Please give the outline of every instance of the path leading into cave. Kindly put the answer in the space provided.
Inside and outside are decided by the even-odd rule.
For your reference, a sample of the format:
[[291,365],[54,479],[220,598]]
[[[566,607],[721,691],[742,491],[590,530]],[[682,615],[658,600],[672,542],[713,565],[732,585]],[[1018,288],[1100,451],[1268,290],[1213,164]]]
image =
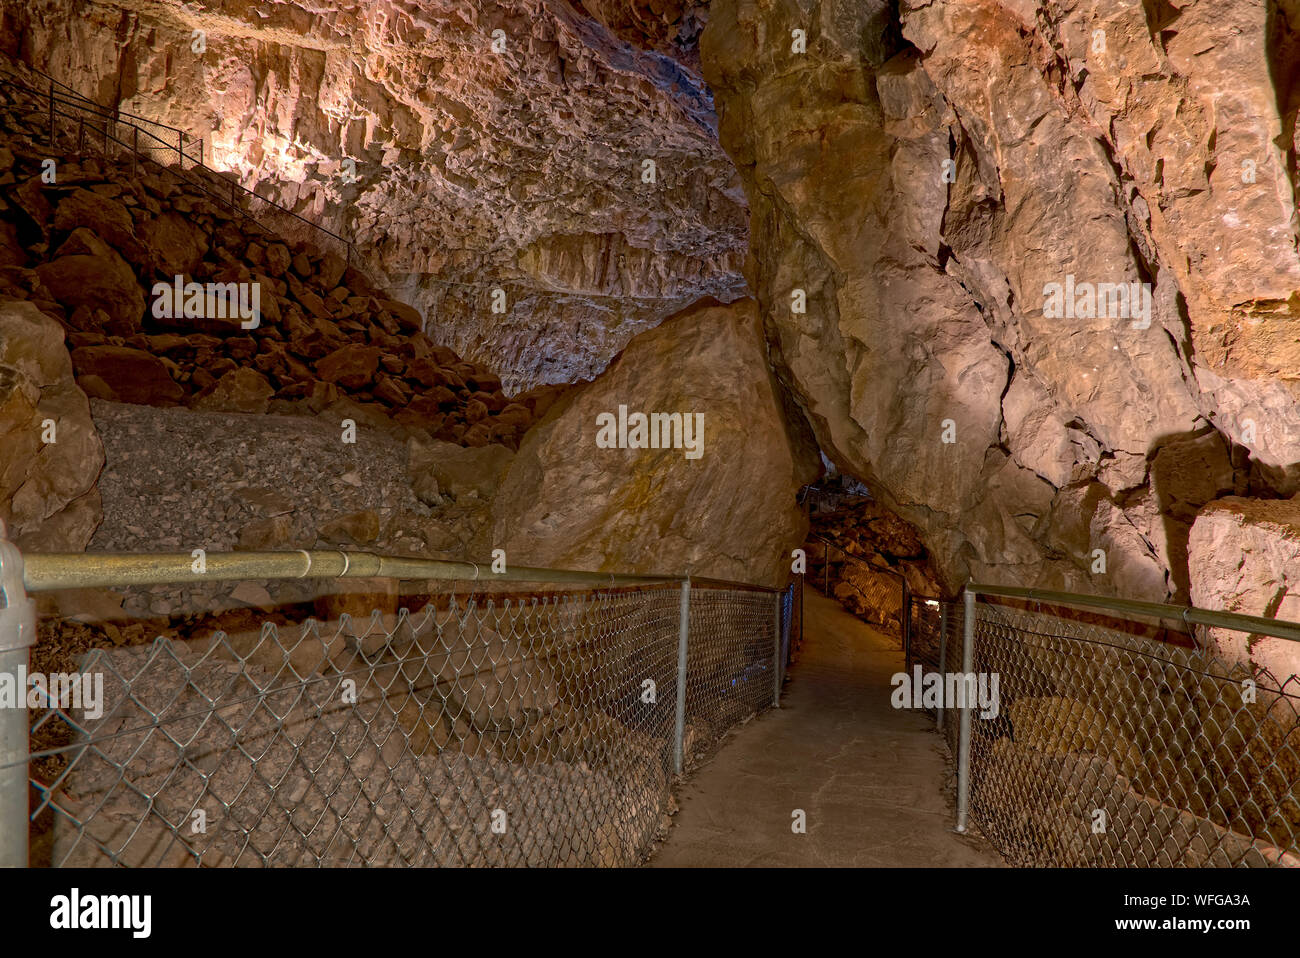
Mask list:
[[[953,809],[944,796],[945,753],[932,719],[923,713],[892,708],[890,677],[905,667],[896,641],[863,623],[810,588],[805,591],[805,642],[778,711],[769,711],[743,728],[682,786],[681,807],[666,841],[650,860],[651,866],[997,866],[1003,861],[980,837],[955,834]],[[793,810],[802,808],[807,814],[807,834],[795,834],[791,827]]]

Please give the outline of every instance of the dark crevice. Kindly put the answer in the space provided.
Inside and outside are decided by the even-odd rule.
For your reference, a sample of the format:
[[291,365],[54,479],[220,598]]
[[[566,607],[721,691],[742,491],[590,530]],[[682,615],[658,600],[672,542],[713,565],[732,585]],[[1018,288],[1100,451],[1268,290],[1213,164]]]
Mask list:
[[1281,122],[1281,133],[1276,144],[1285,157],[1285,167],[1293,202],[1297,194],[1297,158],[1295,145],[1296,115],[1300,105],[1300,37],[1297,31],[1300,8],[1293,0],[1268,0],[1266,10],[1265,49]]

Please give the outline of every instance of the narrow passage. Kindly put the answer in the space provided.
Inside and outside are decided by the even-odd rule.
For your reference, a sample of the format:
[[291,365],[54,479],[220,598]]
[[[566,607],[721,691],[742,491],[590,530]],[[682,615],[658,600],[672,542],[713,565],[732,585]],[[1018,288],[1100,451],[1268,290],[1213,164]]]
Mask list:
[[[766,713],[738,731],[683,787],[681,807],[668,838],[649,863],[653,866],[990,866],[1003,864],[997,853],[980,838],[955,834],[953,810],[943,794],[946,755],[931,716],[890,707],[891,676],[905,667],[897,642],[854,617],[809,587],[805,593],[805,642],[779,710]],[[803,808],[807,816],[807,834],[792,833],[792,811]]]

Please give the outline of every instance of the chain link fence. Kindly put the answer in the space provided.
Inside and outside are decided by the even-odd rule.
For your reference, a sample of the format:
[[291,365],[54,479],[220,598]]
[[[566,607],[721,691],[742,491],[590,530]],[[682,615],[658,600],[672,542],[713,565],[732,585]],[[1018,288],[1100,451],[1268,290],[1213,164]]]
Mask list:
[[692,588],[685,693],[686,728],[683,749],[707,748],[730,728],[773,703],[782,663],[778,645],[782,629],[772,594],[758,591],[730,591],[724,594]]
[[[20,786],[33,866],[626,866],[642,861],[669,826],[674,779],[717,746],[727,732],[777,702],[784,650],[796,628],[793,588],[777,592],[728,583],[665,581],[553,591],[425,594],[396,613],[285,625],[267,621],[260,629],[89,650],[76,674],[43,678],[48,692],[27,710],[21,758],[0,752],[0,788]],[[24,598],[12,575],[17,552],[0,541],[9,568],[0,627],[0,669],[12,662]],[[61,557],[60,572],[94,565],[100,556]],[[351,554],[341,568],[375,558]],[[146,568],[150,557],[137,556],[133,569]]]
[[[1275,676],[1218,659],[1203,624],[1180,625],[1178,608],[1163,607],[1169,619],[990,601],[957,604],[919,596],[912,601],[913,657],[923,672],[939,673],[946,696],[932,712],[957,761],[959,827],[967,814],[1010,864],[1085,867],[1300,866],[1300,678]],[[1286,636],[1295,626],[1217,614],[1221,628],[1238,618],[1240,630]],[[973,609],[967,661],[966,609]]]

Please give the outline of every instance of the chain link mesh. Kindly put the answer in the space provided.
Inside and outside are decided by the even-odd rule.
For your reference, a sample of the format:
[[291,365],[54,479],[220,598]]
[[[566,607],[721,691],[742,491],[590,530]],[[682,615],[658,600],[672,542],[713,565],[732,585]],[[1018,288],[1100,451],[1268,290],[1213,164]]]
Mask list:
[[[1300,865],[1300,678],[1283,680],[1217,659],[1203,634],[1190,648],[1079,618],[981,603],[975,620],[973,672],[998,676],[998,715],[984,719],[974,705],[971,727],[970,814],[985,836],[1014,865],[1127,867]],[[914,606],[914,649],[924,668],[940,670],[941,623],[947,623],[942,643],[944,675],[962,670],[963,606],[946,602],[937,610],[923,599]],[[959,710],[947,709],[942,729],[953,754],[957,754]]]
[[775,611],[773,594],[760,592],[703,590],[698,592],[692,589],[687,660],[684,753],[701,755],[711,749],[728,729],[772,703],[775,680],[773,670],[777,653],[774,645]]
[[[641,861],[668,825],[677,695],[681,589],[671,586],[553,593],[525,597],[443,596],[414,611],[285,628],[268,622],[258,631],[182,641],[159,637],[151,645],[93,650],[82,660],[82,674],[103,676],[102,716],[64,707],[33,710],[31,864],[64,866],[629,865]],[[685,721],[686,757],[707,752],[727,731],[772,703],[777,604],[772,593],[694,586],[690,598]]]

